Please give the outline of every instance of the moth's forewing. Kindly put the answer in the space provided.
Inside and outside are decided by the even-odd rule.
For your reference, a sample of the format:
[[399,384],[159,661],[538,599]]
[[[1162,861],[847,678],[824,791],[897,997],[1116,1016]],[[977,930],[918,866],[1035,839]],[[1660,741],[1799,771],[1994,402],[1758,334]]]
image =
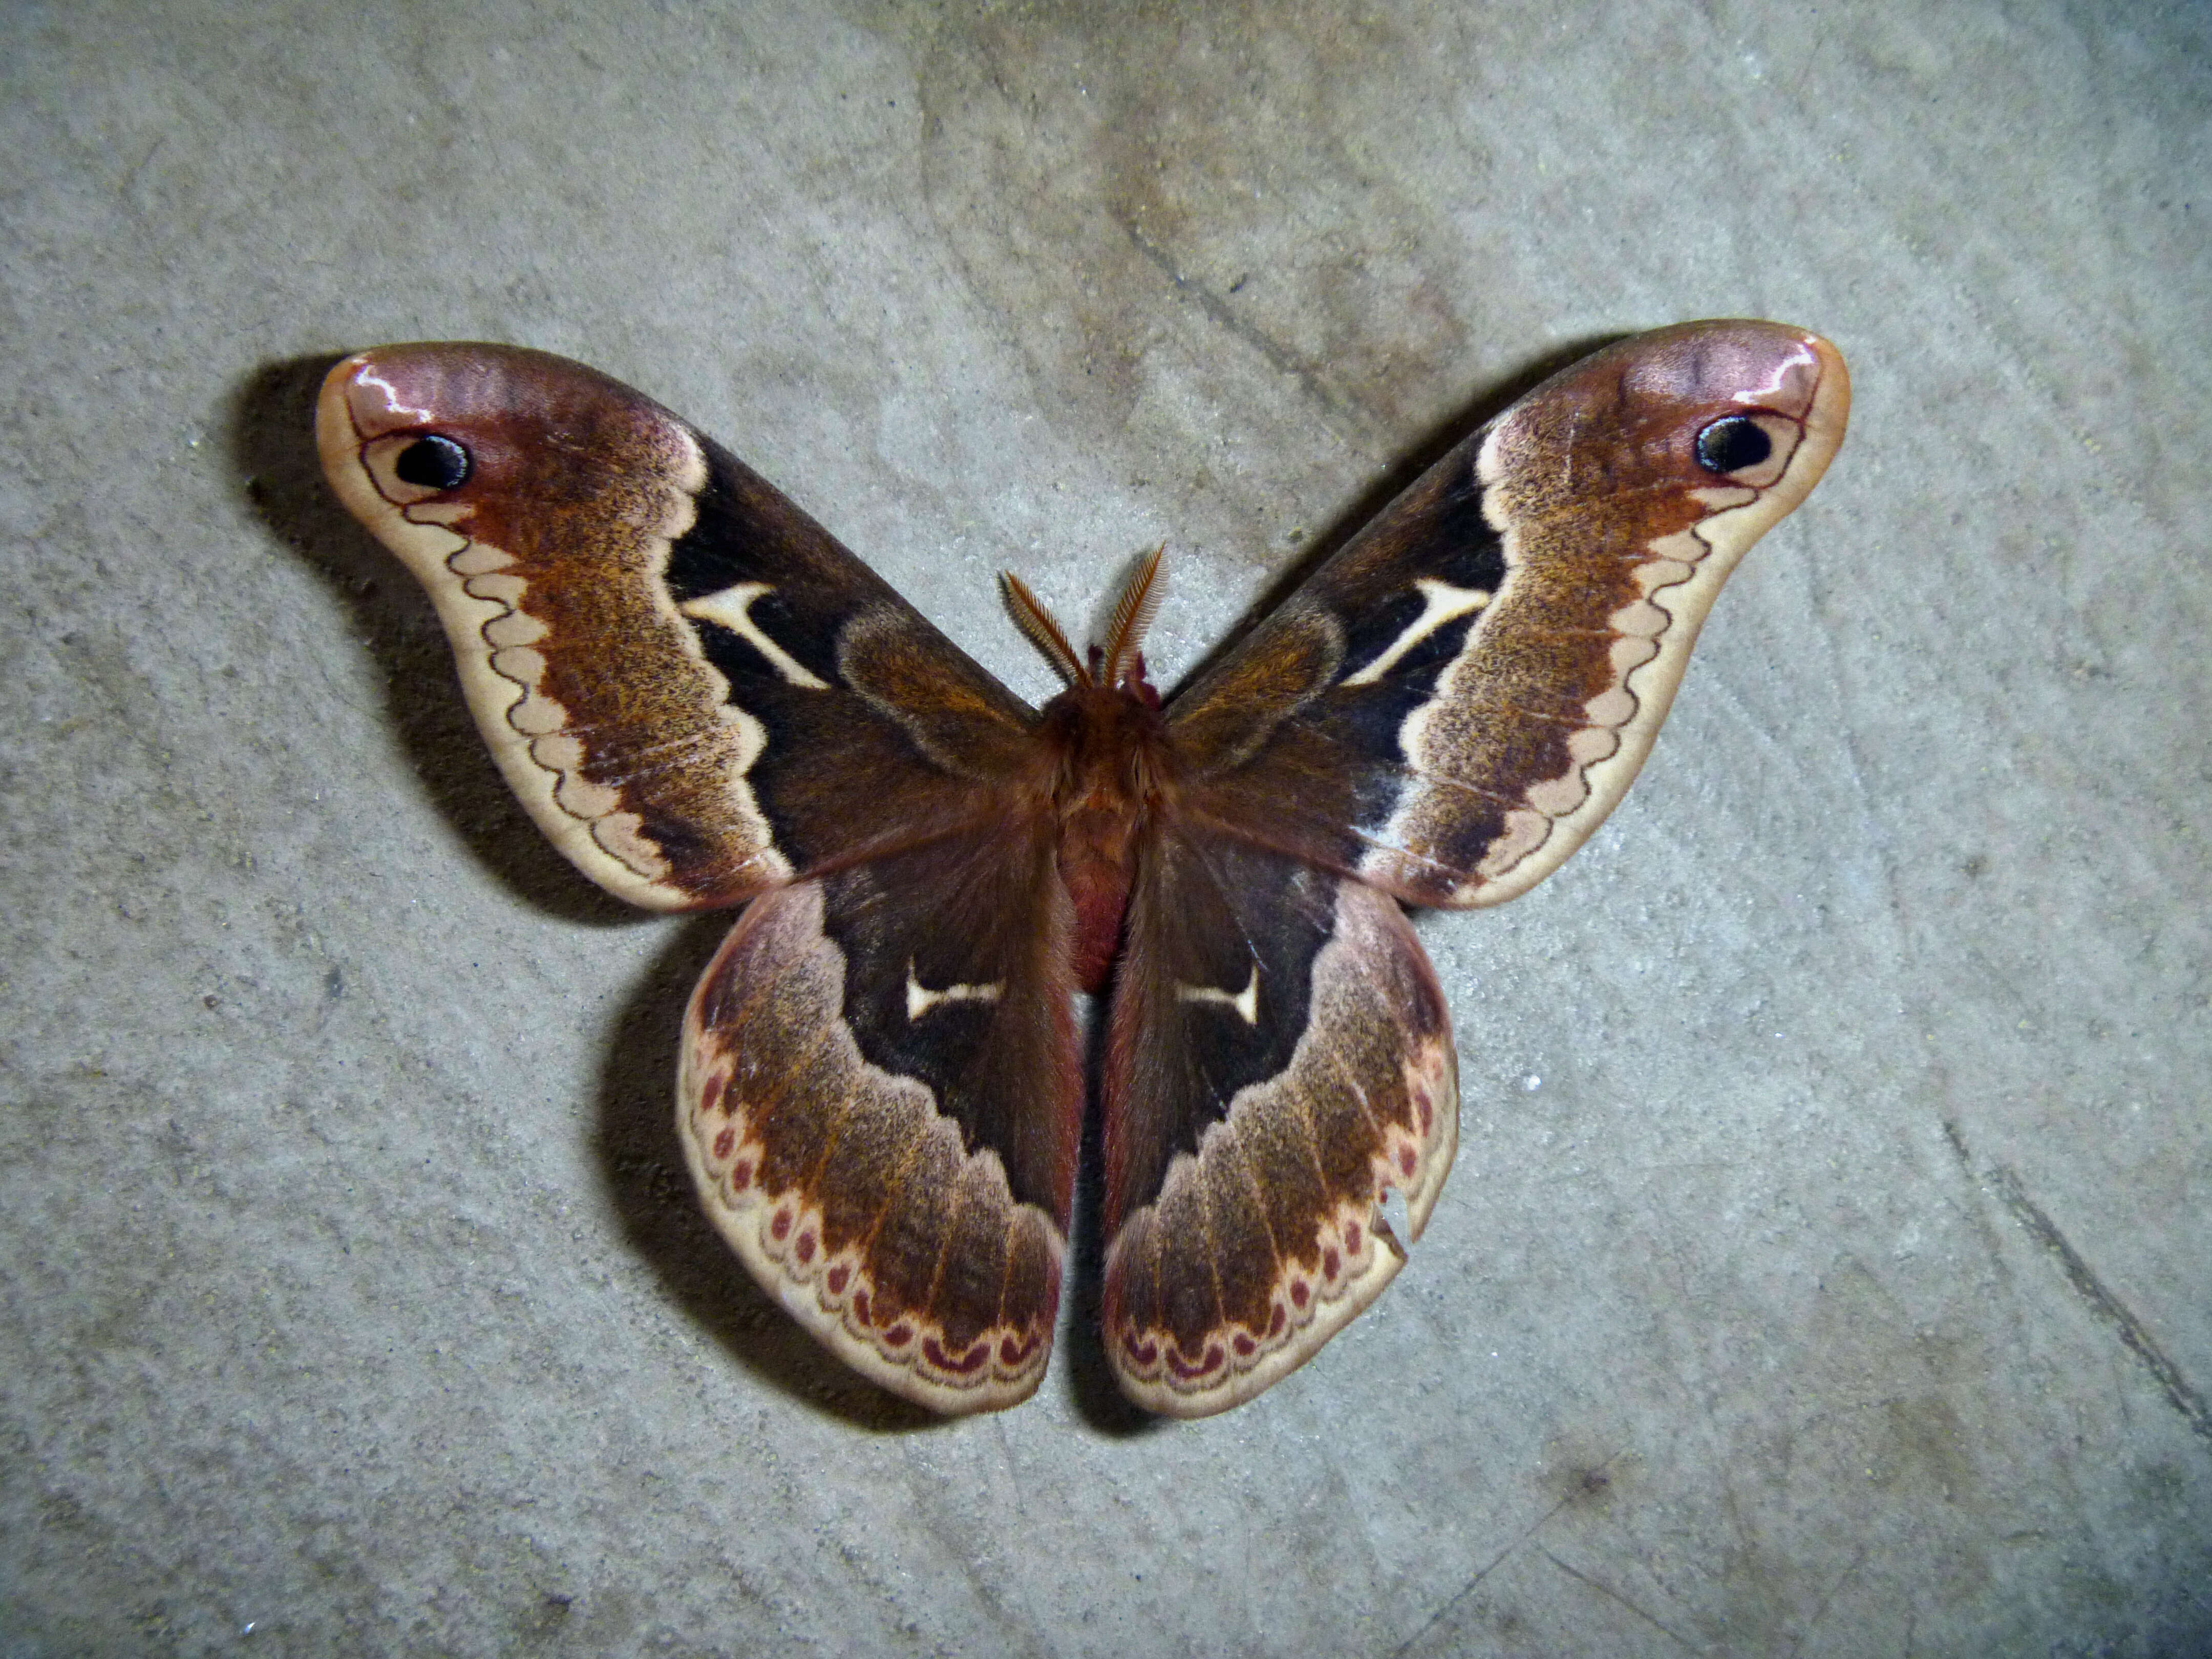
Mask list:
[[422,581],[443,619],[472,713],[511,785],[549,836],[591,878],[625,900],[666,910],[726,905],[804,872],[973,819],[966,783],[1007,775],[1021,763],[1031,714],[817,524],[741,463],[649,398],[582,365],[534,351],[477,343],[388,346],[344,359],[325,380],[317,434],[327,473],[342,500]]
[[1548,380],[1437,463],[1169,709],[1172,727],[1185,743],[1188,810],[1370,881],[1414,904],[1463,906],[1501,902],[1556,869],[1618,803],[1649,751],[1717,590],[1750,544],[1807,495],[1838,450],[1849,410],[1849,377],[1835,349],[1817,337],[1769,322],[1687,324],[1625,340]]

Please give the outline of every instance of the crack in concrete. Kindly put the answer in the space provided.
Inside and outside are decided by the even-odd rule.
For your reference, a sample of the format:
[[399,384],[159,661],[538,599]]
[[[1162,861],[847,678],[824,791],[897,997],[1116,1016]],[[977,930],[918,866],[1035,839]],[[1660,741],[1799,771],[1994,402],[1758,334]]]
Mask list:
[[1812,1616],[1790,1647],[1790,1659],[1795,1659],[1826,1615],[1843,1587],[1859,1573],[1866,1559],[1867,1550],[1863,1547],[1822,1596]]
[[1559,1571],[1614,1601],[1689,1651],[1695,1653],[1706,1650],[1704,1645],[1674,1630],[1624,1595],[1601,1581],[1570,1565],[1547,1549],[1540,1549],[1540,1553]]
[[[1559,1513],[1575,1501],[1575,1492],[1562,1496],[1475,1573],[1418,1630],[1392,1652],[1391,1659],[1405,1659],[1416,1644],[1449,1617],[1494,1571],[1544,1528]],[[1625,1447],[1584,1475],[1585,1483],[1593,1475],[1602,1475],[1632,1449]]]
[[[2020,1224],[2057,1261],[2070,1287],[2093,1313],[2115,1328],[2123,1343],[2148,1370],[2195,1435],[2212,1443],[2212,1407],[2164,1351],[2142,1321],[2110,1290],[2051,1219],[2030,1197],[2018,1175],[2008,1165],[1991,1163],[1982,1175]],[[1970,1175],[1973,1173],[1967,1143],[1956,1123],[1945,1121],[1943,1133]]]
[[1363,438],[1373,438],[1373,424],[1361,410],[1334,392],[1317,370],[1242,316],[1208,286],[1181,271],[1169,253],[1147,236],[1133,214],[1117,210],[1113,216],[1139,253],[1169,280],[1178,292],[1190,296],[1209,319],[1258,353],[1273,369],[1295,381],[1307,395],[1331,416],[1352,424]]

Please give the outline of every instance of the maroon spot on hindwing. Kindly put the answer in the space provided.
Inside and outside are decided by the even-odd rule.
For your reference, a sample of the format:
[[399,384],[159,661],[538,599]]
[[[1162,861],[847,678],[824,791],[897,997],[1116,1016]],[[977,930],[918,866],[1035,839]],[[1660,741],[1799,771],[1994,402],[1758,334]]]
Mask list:
[[1324,1251],[1322,1261],[1322,1272],[1325,1281],[1334,1282],[1340,1277],[1342,1263],[1341,1257],[1336,1248],[1331,1247]]
[[1310,1286],[1302,1277],[1292,1280],[1290,1288],[1290,1294],[1292,1301],[1300,1310],[1305,1310],[1310,1298]]
[[795,1221],[794,1214],[787,1208],[778,1208],[770,1223],[770,1237],[778,1243],[783,1242],[790,1234]]
[[718,1069],[709,1074],[701,1091],[699,1111],[702,1115],[713,1114],[725,1108],[724,1097],[727,1082],[727,1076]]
[[825,1289],[833,1298],[842,1295],[849,1280],[850,1270],[848,1265],[841,1263],[831,1268],[825,1277]]
[[817,1240],[815,1234],[811,1230],[801,1234],[794,1248],[794,1255],[800,1264],[804,1265],[811,1262],[816,1252]]
[[724,1127],[717,1136],[714,1144],[713,1157],[717,1162],[726,1160],[730,1156],[735,1146],[735,1135],[733,1127]]
[[755,1165],[750,1158],[740,1158],[731,1169],[729,1179],[733,1188],[741,1189],[749,1187],[752,1182],[755,1172]]
[[889,1346],[895,1349],[905,1346],[913,1340],[915,1334],[913,1328],[902,1320],[892,1326],[884,1333],[884,1341]]
[[855,1291],[850,1306],[854,1317],[862,1326],[872,1325],[871,1311],[871,1297],[868,1291],[864,1288]]
[[1287,1313],[1279,1302],[1273,1305],[1267,1333],[1267,1338],[1272,1339],[1280,1334],[1287,1322]]
[[1011,1334],[1002,1339],[1000,1346],[1000,1364],[1010,1370],[1025,1363],[1041,1346],[1042,1338],[1034,1333],[1026,1339],[1018,1339]]
[[1401,1148],[1398,1159],[1401,1173],[1409,1179],[1414,1175],[1417,1166],[1417,1156],[1413,1148],[1407,1146]]
[[1170,1350],[1168,1360],[1169,1368],[1180,1380],[1193,1381],[1206,1376],[1225,1365],[1227,1356],[1223,1347],[1217,1343],[1209,1342],[1196,1362],[1187,1362],[1182,1359],[1179,1349]]
[[1422,1138],[1425,1140],[1431,1133],[1433,1121],[1433,1103],[1430,1092],[1425,1088],[1416,1093],[1415,1101],[1419,1127]]
[[1122,1334],[1121,1341],[1124,1351],[1139,1370],[1148,1370],[1159,1358],[1159,1349],[1156,1341],[1142,1337],[1133,1332],[1127,1332]]
[[1357,1221],[1346,1224],[1344,1235],[1345,1249],[1348,1254],[1356,1256],[1360,1252],[1363,1233],[1362,1226]]
[[1233,1344],[1237,1355],[1241,1358],[1249,1358],[1257,1350],[1259,1342],[1248,1333],[1239,1330],[1233,1339]]
[[940,1370],[955,1374],[972,1373],[987,1363],[989,1356],[988,1344],[980,1342],[973,1344],[957,1356],[949,1356],[937,1338],[926,1339],[922,1346],[923,1357],[930,1364]]

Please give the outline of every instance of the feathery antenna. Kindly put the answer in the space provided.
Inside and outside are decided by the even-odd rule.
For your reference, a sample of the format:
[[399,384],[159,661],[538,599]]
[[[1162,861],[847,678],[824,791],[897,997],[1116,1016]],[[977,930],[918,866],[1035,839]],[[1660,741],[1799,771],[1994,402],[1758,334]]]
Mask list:
[[1110,686],[1118,684],[1125,670],[1133,666],[1144,635],[1156,616],[1165,589],[1158,580],[1164,551],[1164,542],[1146,558],[1125,586],[1116,604],[1109,626],[1101,684]]
[[1019,577],[1008,571],[1000,576],[1008,611],[1018,629],[1043,654],[1056,673],[1071,686],[1091,684],[1090,673],[1058,623]]

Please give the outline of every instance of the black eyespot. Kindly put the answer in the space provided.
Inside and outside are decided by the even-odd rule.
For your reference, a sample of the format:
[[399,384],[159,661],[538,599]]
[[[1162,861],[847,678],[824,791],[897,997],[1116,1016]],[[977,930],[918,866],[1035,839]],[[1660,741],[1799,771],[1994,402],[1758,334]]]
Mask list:
[[1771,455],[1773,446],[1769,434],[1747,416],[1725,416],[1708,425],[1697,435],[1698,462],[1711,473],[1725,475],[1761,464]]
[[443,491],[455,489],[466,480],[471,470],[471,456],[462,445],[443,435],[429,434],[416,440],[402,450],[394,461],[394,472],[399,480],[414,486]]

